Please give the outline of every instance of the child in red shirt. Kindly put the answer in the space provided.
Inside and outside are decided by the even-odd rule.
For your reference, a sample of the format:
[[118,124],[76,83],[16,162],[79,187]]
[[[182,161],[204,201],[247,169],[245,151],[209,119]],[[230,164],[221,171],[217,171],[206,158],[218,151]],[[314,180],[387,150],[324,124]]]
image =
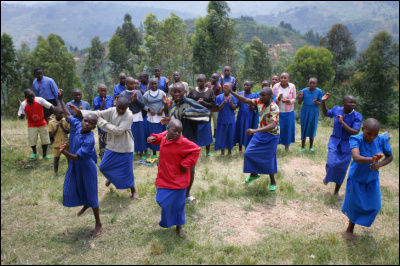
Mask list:
[[156,145],[160,144],[160,150],[158,172],[155,184],[157,188],[156,202],[162,207],[160,226],[166,228],[176,225],[177,234],[181,237],[186,236],[181,226],[185,224],[185,215],[184,211],[186,199],[186,190],[190,183],[190,168],[196,165],[201,149],[193,142],[182,136],[182,125],[180,120],[172,119],[169,123],[166,131],[159,134],[153,134],[148,137],[147,142]]

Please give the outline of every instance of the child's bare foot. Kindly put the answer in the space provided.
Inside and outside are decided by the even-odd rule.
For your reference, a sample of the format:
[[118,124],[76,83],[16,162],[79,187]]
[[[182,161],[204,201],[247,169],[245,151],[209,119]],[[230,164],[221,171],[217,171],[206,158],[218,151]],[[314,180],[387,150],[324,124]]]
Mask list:
[[328,183],[327,181],[326,183],[324,178],[323,183],[324,185],[328,185]]
[[82,215],[88,208],[87,206],[84,206],[77,214],[78,217]]
[[101,233],[102,228],[102,224],[98,224],[100,225],[96,225],[93,233],[93,237],[98,237]]
[[356,242],[354,241],[356,240],[353,233],[348,231],[346,231],[345,230],[344,235],[346,239],[347,240],[352,242]]
[[183,230],[182,226],[176,226],[176,229],[178,236],[182,238],[186,236],[185,232]]
[[133,192],[131,197],[132,197],[133,200],[135,200],[139,199],[139,197],[136,191],[134,192]]
[[105,183],[105,186],[108,187],[109,187],[111,183],[108,179]]

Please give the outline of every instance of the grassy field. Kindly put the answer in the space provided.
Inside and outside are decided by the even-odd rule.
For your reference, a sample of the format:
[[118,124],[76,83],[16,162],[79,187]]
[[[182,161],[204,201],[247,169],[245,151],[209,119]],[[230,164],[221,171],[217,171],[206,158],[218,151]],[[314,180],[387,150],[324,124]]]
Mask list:
[[[339,197],[331,196],[335,185],[324,186],[322,182],[325,173],[326,147],[332,129],[328,127],[319,127],[315,143],[315,153],[308,152],[300,153],[300,127],[296,124],[296,142],[292,147],[292,153],[286,153],[281,145],[277,150],[279,172],[277,176],[277,189],[276,193],[266,190],[270,180],[265,176],[247,186],[243,184],[246,175],[242,173],[244,158],[237,155],[233,158],[221,157],[214,151],[214,157],[207,158],[203,150],[199,160],[192,194],[198,199],[199,203],[186,206],[186,238],[178,239],[174,228],[166,229],[159,227],[160,208],[155,201],[155,182],[157,167],[134,164],[134,173],[140,200],[132,201],[128,190],[118,190],[104,187],[105,178],[98,171],[100,211],[103,228],[102,235],[94,239],[91,235],[94,225],[94,218],[90,210],[80,217],[75,217],[79,209],[62,207],[62,187],[67,166],[65,156],[60,161],[60,176],[56,179],[50,179],[53,172],[53,162],[39,160],[32,162],[28,160],[31,153],[28,143],[26,121],[1,121],[2,134],[11,146],[1,139],[1,264],[395,264],[399,264],[399,135],[395,130],[391,143],[395,160],[391,164],[381,169],[380,174],[382,197],[382,208],[371,228],[355,227],[356,243],[347,242],[342,235],[347,226],[347,218],[340,211],[345,189],[344,183]],[[41,149],[38,145],[39,154],[41,159]],[[50,156],[53,150],[49,147]]]

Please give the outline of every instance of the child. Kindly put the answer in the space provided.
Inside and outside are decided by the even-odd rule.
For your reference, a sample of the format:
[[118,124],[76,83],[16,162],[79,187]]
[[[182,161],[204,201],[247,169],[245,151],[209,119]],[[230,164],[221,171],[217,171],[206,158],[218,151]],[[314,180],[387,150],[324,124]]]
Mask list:
[[160,144],[160,154],[157,178],[155,184],[157,188],[156,202],[162,207],[160,226],[166,228],[176,225],[177,234],[181,237],[185,236],[182,226],[185,224],[185,200],[188,187],[190,183],[190,174],[187,169],[195,166],[201,151],[201,149],[194,143],[182,136],[182,123],[176,119],[172,119],[169,123],[166,131],[159,134],[153,134],[146,140],[152,144]]
[[218,82],[223,88],[223,85],[227,82],[231,82],[229,83],[233,84],[233,91],[236,91],[236,85],[237,79],[234,79],[236,78],[230,76],[231,72],[231,70],[229,66],[225,66],[224,69],[224,76],[221,71],[220,74],[219,82]]
[[[181,83],[175,83],[171,90],[171,96],[173,97],[174,103],[173,103],[169,117],[163,117],[161,121],[162,124],[166,124],[173,118],[180,120],[183,126],[182,131],[183,136],[195,143],[197,143],[197,139],[198,123],[208,123],[210,118],[210,111],[205,107],[193,100],[185,97],[185,86]],[[187,190],[186,196],[186,200],[192,203],[196,202],[195,196],[190,195],[191,186],[192,187],[195,175],[195,166],[190,168],[190,173],[191,177],[189,186]]]
[[63,142],[60,148],[60,152],[66,156],[71,162],[68,167],[63,187],[63,205],[66,207],[71,207],[84,206],[78,213],[77,216],[81,216],[90,206],[93,210],[96,222],[93,236],[96,237],[101,234],[102,226],[99,215],[99,208],[97,178],[97,169],[96,164],[93,160],[93,152],[96,156],[94,148],[95,144],[94,133],[91,131],[96,127],[97,121],[97,116],[90,114],[86,115],[81,122],[70,114],[63,100],[63,90],[60,89],[58,96],[61,106],[66,117],[74,127],[76,131],[74,138],[73,144],[67,152],[68,144]]
[[311,138],[310,139],[310,151],[314,152],[313,143],[317,131],[319,114],[318,106],[321,105],[321,99],[324,94],[322,90],[317,87],[318,82],[317,78],[309,78],[309,87],[306,88],[300,91],[298,95],[298,104],[300,104],[304,101],[301,111],[300,119],[301,125],[301,135],[302,145],[301,152],[305,151],[305,142],[307,137]]
[[[73,116],[79,120],[81,122],[83,118],[82,115],[76,113],[68,106],[72,105],[82,110],[91,110],[90,104],[88,102],[81,100],[82,96],[82,92],[77,88],[76,88],[72,90],[72,95],[74,100],[67,103],[67,106],[68,110],[71,114]],[[74,140],[75,129],[72,124],[71,126],[70,124],[70,130],[69,145],[71,148],[72,144],[73,139]],[[67,122],[69,122],[68,119]]]
[[[235,134],[235,143],[239,143],[239,154],[241,155],[243,154],[242,147],[243,146],[247,147],[252,137],[251,135],[247,135],[246,130],[250,128],[254,128],[253,123],[255,112],[254,112],[256,108],[253,104],[249,105],[239,102],[237,106],[239,109],[237,116]],[[250,99],[254,99],[258,98],[255,93],[252,93],[251,90],[253,86],[252,82],[247,80],[244,84],[244,91],[237,94],[242,95],[246,98]]]
[[141,72],[139,75],[140,88],[139,88],[142,94],[142,95],[148,90],[149,82],[149,74],[146,72]]
[[[215,106],[215,97],[213,91],[205,86],[206,80],[206,76],[202,74],[198,76],[197,81],[198,86],[190,91],[188,97],[196,101],[206,108],[210,109]],[[206,156],[213,156],[210,151],[210,147],[213,142],[211,122],[207,123],[203,123],[198,125],[198,138],[197,145],[200,147],[206,146]]]
[[[64,113],[61,107],[57,106],[54,110],[55,119],[50,120],[48,128],[51,137],[54,137],[53,149],[54,163],[54,174],[51,178],[57,177],[58,173],[59,161],[61,153],[60,150],[61,145],[63,142],[68,143],[68,137],[70,125],[66,121],[64,117],[63,118]],[[64,150],[69,151],[68,146]],[[67,160],[67,161],[69,165],[69,160]]]
[[146,141],[146,134],[145,129],[143,123],[143,118],[141,110],[144,108],[144,100],[140,90],[137,90],[137,86],[139,85],[139,82],[131,77],[126,78],[126,90],[119,95],[129,100],[129,108],[133,115],[133,122],[131,128],[134,140],[134,150],[135,154],[140,154],[138,155],[142,157],[147,148]]
[[[259,116],[258,109],[256,108],[254,117],[253,122],[253,124],[252,128],[258,128],[259,122]],[[264,80],[261,85],[263,90],[263,88],[265,88],[270,87],[270,83],[271,84],[269,80]],[[256,93],[256,98],[260,98],[259,97],[261,90]],[[272,101],[276,103],[276,98],[274,94],[273,95]]]
[[[101,84],[98,86],[98,90],[99,96],[93,99],[93,105],[94,111],[100,110],[101,111],[106,110],[109,108],[113,107],[113,104],[114,100],[111,95],[107,95],[107,87],[105,84]],[[103,158],[106,148],[107,132],[106,132],[102,130],[98,127],[99,149],[99,155],[101,159]]]
[[221,156],[225,156],[225,148],[229,149],[228,150],[228,156],[233,156],[231,151],[235,143],[235,112],[238,103],[237,99],[232,97],[229,93],[232,86],[231,82],[226,82],[223,87],[224,91],[224,94],[218,95],[216,99],[216,105],[218,108],[219,113],[217,123],[216,137],[215,146],[215,150],[221,150]]
[[280,137],[279,144],[285,145],[285,150],[289,151],[290,144],[295,142],[295,119],[294,104],[296,100],[296,88],[293,83],[289,83],[290,77],[288,73],[282,73],[280,77],[280,83],[274,84],[273,91],[277,98],[276,102],[279,108],[279,112],[280,132]]
[[279,109],[275,102],[272,101],[272,97],[273,93],[271,88],[262,88],[259,99],[248,99],[231,91],[229,92],[240,101],[246,104],[255,104],[258,109],[260,123],[258,129],[253,129],[249,128],[245,133],[253,136],[244,154],[244,164],[243,173],[251,173],[249,177],[245,179],[245,183],[248,184],[254,180],[259,178],[261,173],[270,175],[270,181],[269,191],[276,191],[276,182],[274,176],[277,172],[278,168],[277,169],[276,151],[279,140]]
[[185,86],[185,90],[187,91],[187,94],[189,94],[189,90],[188,83],[186,82],[181,81],[181,75],[179,71],[174,71],[173,74],[173,76],[175,83],[180,82]]
[[46,121],[44,118],[43,106],[44,107],[51,110],[51,113],[53,113],[53,105],[44,99],[40,97],[35,97],[33,91],[29,89],[25,89],[24,93],[26,100],[21,103],[18,113],[19,118],[23,119],[25,114],[27,115],[28,123],[28,139],[33,153],[30,158],[30,160],[37,160],[37,154],[36,145],[38,138],[38,133],[40,136],[42,147],[43,155],[42,159],[48,160],[52,158],[47,155],[47,147],[50,143],[50,139]]
[[135,201],[139,197],[135,189],[135,183],[133,169],[133,161],[134,143],[131,128],[133,121],[132,111],[128,110],[129,102],[126,98],[119,97],[117,101],[116,106],[102,111],[92,111],[80,110],[74,107],[75,111],[83,115],[94,114],[98,116],[98,126],[103,130],[107,132],[107,144],[105,153],[99,167],[99,169],[103,174],[107,180],[105,185],[108,187],[111,183],[118,189],[125,189],[130,188],[132,197]]
[[272,78],[272,87],[270,88],[273,88],[276,84],[280,82],[280,76],[276,75],[275,74]]
[[124,73],[120,73],[119,76],[119,83],[115,85],[114,90],[114,98],[117,98],[126,88],[125,84],[126,82],[126,74]]
[[155,76],[155,77],[158,81],[158,89],[163,91],[166,94],[168,94],[169,90],[169,85],[170,77],[161,77],[161,67],[159,66],[155,66],[153,72]]
[[326,117],[334,118],[334,124],[333,131],[328,144],[328,154],[326,166],[326,176],[322,182],[326,185],[330,182],[335,182],[336,184],[334,192],[334,195],[337,195],[345,177],[349,165],[351,161],[351,152],[349,142],[350,135],[357,135],[361,127],[362,119],[362,115],[354,110],[356,106],[356,101],[355,97],[351,95],[347,95],[343,97],[343,107],[335,106],[330,110],[328,110],[324,102],[330,98],[330,94],[326,93],[321,100],[322,111]]
[[[213,90],[214,96],[215,98],[219,95],[223,93],[223,91],[222,86],[218,83],[219,77],[220,76],[216,73],[213,73],[211,77],[211,82],[209,82],[204,86]],[[218,109],[215,105],[214,107],[210,109],[211,115],[211,117],[213,121],[213,138],[215,138],[216,129],[217,125],[218,113]]]
[[[342,211],[349,219],[349,224],[345,234],[346,239],[350,241],[356,241],[353,233],[355,224],[370,227],[381,208],[381,197],[379,175],[379,168],[388,164],[393,160],[392,151],[387,137],[382,135],[378,135],[380,127],[379,123],[376,119],[370,118],[364,122],[361,135],[351,135],[349,141],[353,159],[349,170],[346,188],[346,192],[342,207]],[[378,163],[378,161],[385,155],[385,159]]]
[[[144,110],[147,111],[147,136],[149,136],[154,133],[154,134],[158,134],[164,131],[164,127],[160,122],[162,118],[168,111],[168,106],[163,102],[163,98],[167,95],[161,90],[157,88],[159,87],[157,78],[151,78],[149,84],[150,90],[145,93],[143,97],[145,106],[144,105]],[[159,149],[160,145],[152,145],[149,147],[153,150],[153,154],[152,158],[157,158],[156,153]]]

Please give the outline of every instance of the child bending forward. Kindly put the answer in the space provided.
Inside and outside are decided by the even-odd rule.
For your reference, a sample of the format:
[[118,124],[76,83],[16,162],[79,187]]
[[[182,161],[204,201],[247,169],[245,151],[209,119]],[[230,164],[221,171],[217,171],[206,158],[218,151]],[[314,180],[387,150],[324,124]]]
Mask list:
[[185,236],[182,226],[185,224],[185,215],[184,211],[186,198],[186,191],[190,183],[191,178],[189,169],[196,165],[198,159],[201,151],[200,147],[193,142],[182,136],[182,123],[176,119],[172,119],[169,123],[166,131],[159,134],[153,134],[148,137],[147,142],[156,145],[160,144],[160,150],[158,172],[155,184],[157,188],[156,202],[162,207],[160,226],[166,228],[176,225],[177,234],[181,237]]

